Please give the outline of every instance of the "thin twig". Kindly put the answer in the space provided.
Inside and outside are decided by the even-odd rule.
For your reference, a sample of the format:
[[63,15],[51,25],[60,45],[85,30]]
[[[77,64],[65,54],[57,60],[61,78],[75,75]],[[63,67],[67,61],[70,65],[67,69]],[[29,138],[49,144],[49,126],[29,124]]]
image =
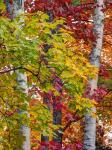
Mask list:
[[10,69],[1,71],[0,70],[0,74],[4,74],[9,72],[14,71],[21,69],[25,70],[29,72],[35,76],[37,77],[37,74],[36,74],[32,71],[27,68],[20,66],[18,67],[14,67]]

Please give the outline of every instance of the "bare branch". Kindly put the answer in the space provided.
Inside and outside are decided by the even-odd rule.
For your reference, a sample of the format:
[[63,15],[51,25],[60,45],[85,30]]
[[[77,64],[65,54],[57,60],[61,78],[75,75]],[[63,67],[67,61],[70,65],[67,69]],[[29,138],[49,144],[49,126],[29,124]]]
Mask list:
[[32,71],[27,68],[20,66],[18,67],[14,67],[10,69],[0,71],[0,74],[4,74],[9,72],[14,71],[21,69],[25,70],[29,72],[35,76],[37,77],[37,74],[36,74]]

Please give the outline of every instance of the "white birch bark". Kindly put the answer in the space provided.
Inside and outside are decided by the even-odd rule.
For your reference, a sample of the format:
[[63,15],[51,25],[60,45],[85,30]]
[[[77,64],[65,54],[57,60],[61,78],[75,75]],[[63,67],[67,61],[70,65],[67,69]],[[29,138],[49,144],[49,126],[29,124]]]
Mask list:
[[[29,150],[31,149],[30,140],[30,128],[26,126],[22,126],[21,129],[21,131],[24,137],[25,137],[25,141],[24,141],[22,146],[23,150]],[[27,96],[28,94],[28,89],[27,82],[27,78],[26,74],[25,74],[18,72],[16,73],[18,74],[17,81],[22,90],[22,92],[26,94]],[[24,11],[24,0],[16,0],[14,1],[13,12],[13,17],[17,17],[16,16]],[[29,115],[27,111],[25,112],[24,111],[20,113],[22,113],[26,113],[29,118]],[[24,20],[20,20],[23,22],[24,22]]]
[[[90,59],[90,63],[96,67],[99,68],[100,66],[100,61],[102,46],[103,38],[103,34],[104,22],[103,24],[104,18],[104,12],[102,10],[104,6],[104,1],[102,0],[97,0],[94,17],[93,20],[94,18],[94,33],[96,37],[95,43],[94,41],[93,46],[93,48],[91,52]],[[96,118],[92,117],[92,115],[91,114],[87,114],[85,117],[85,124],[84,137],[83,150],[95,150],[96,134]],[[90,95],[92,95],[94,93],[94,89],[98,88],[97,87],[98,77],[98,75],[96,75],[96,78],[89,81],[89,85],[91,89],[90,91]],[[94,113],[96,112],[96,108],[95,107],[90,110]]]
[[[22,134],[25,138],[25,141],[24,141],[22,146],[23,150],[30,150],[31,149],[30,146],[31,148],[30,143],[30,128],[24,125],[21,127],[21,130]],[[22,92],[26,94],[27,95],[28,95],[28,91],[27,80],[27,76],[25,74],[18,72],[18,74],[17,81],[22,90]],[[24,111],[19,113],[26,113],[27,115],[28,118],[29,116],[29,115],[27,111],[26,112]]]

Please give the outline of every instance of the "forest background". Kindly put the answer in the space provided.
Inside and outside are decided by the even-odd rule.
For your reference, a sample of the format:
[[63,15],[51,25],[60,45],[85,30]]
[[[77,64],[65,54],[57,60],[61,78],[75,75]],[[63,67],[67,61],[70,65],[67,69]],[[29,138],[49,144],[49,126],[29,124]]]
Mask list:
[[11,150],[17,149],[18,150],[24,149],[25,150],[48,150],[46,149],[55,150],[87,150],[104,149],[111,149],[112,145],[112,139],[109,139],[107,134],[112,131],[112,121],[111,117],[112,113],[112,41],[112,2],[108,0],[101,0],[93,1],[88,0],[84,1],[74,0],[75,1],[67,0],[51,0],[53,1],[45,0],[27,0],[25,1],[11,0],[0,1],[0,72],[0,149]]

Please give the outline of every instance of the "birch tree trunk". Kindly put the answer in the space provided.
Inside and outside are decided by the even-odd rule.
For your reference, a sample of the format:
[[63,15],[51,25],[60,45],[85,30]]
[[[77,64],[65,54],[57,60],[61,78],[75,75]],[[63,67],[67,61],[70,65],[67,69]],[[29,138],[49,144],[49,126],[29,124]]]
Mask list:
[[[29,150],[31,149],[30,146],[31,148],[30,143],[30,128],[24,125],[21,127],[21,130],[22,134],[25,138],[25,141],[24,141],[22,146],[23,150]],[[26,94],[27,96],[28,94],[28,89],[27,82],[27,78],[26,74],[21,73],[19,72],[18,74],[17,81],[19,85],[23,91],[22,92]],[[15,0],[14,3],[14,10],[13,14],[14,16],[12,17],[16,17],[18,14],[23,12],[24,10],[24,0]],[[29,115],[27,111],[25,112],[24,111],[20,113],[25,113],[26,113],[28,118],[29,116]],[[23,22],[25,21],[23,20],[22,20]]]
[[[24,11],[24,0],[15,0],[13,1],[13,5],[10,4],[9,0],[6,0],[6,5],[7,11],[8,11],[10,15],[10,19],[14,19],[16,16]],[[25,141],[23,142],[22,149],[24,150],[28,150],[32,149],[30,147],[30,128],[26,126],[22,126],[21,129],[22,134],[25,138]],[[25,74],[18,72],[17,71],[18,78],[17,76],[17,81],[22,90],[22,92],[26,94],[27,96],[28,94],[27,80],[27,76]],[[26,112],[22,111],[24,112],[19,112],[22,113],[26,113],[29,118],[29,115],[27,111]],[[21,21],[23,21],[22,19]]]
[[[24,125],[21,127],[21,130],[22,134],[25,138],[25,141],[24,141],[22,146],[23,150],[30,150],[31,149],[30,146],[30,128]],[[26,94],[27,95],[28,95],[28,91],[27,80],[27,76],[25,74],[18,72],[18,74],[17,81],[22,90],[22,92]],[[19,113],[26,113],[27,117],[29,117],[29,115],[27,111],[25,111],[27,112],[23,111]]]
[[[104,14],[102,10],[104,6],[104,1],[102,0],[97,0],[94,17],[93,20],[94,18],[94,29],[93,29],[96,39],[94,43],[93,44],[93,48],[90,55],[90,63],[96,67],[99,68],[100,66],[100,61],[102,46],[103,38],[103,34],[104,22],[103,24],[104,18]],[[95,150],[96,134],[96,118],[93,118],[91,114],[87,114],[85,117],[85,126],[84,137],[84,141],[83,150]],[[90,96],[94,94],[94,90],[97,89],[98,78],[98,74],[97,74],[95,79],[93,79],[89,81],[89,85],[91,89],[90,90]],[[96,113],[96,109],[95,107],[91,109],[92,113]]]

